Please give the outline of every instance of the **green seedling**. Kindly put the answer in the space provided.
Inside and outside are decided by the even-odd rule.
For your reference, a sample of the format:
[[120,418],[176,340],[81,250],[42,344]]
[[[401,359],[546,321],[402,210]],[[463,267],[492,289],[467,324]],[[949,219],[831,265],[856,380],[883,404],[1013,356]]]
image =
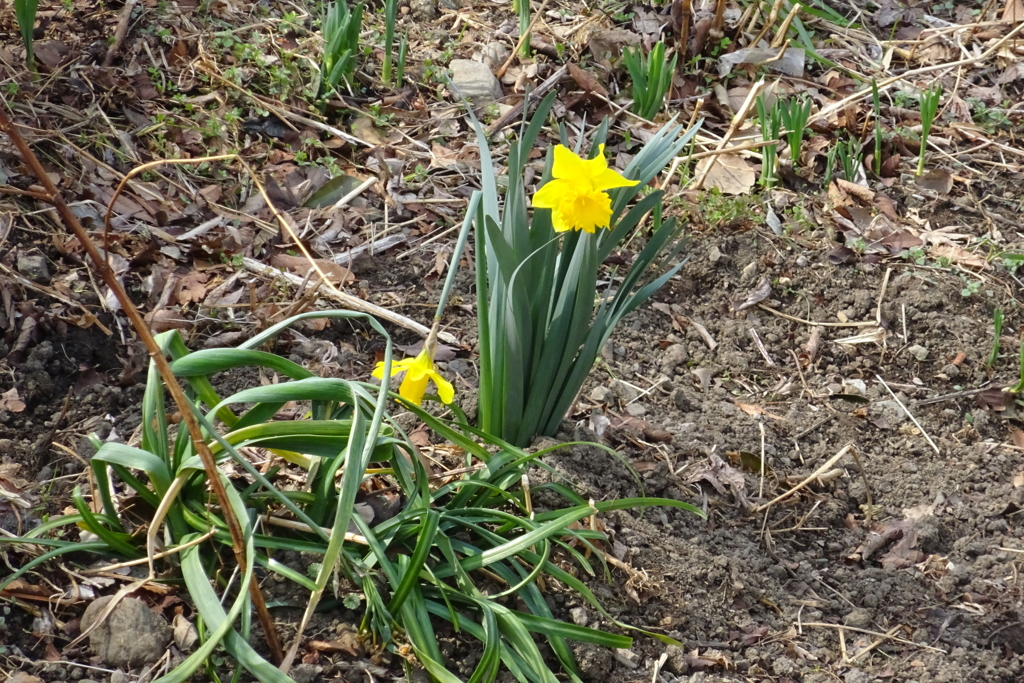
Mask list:
[[826,164],[824,176],[824,186],[828,187],[833,177],[837,154],[840,147],[840,143],[836,143],[829,148],[826,155]]
[[1000,350],[1000,340],[1004,319],[1004,315],[1001,309],[997,308],[993,310],[993,322],[994,336],[992,349],[985,366],[990,369],[994,366],[998,358]]
[[403,34],[400,42],[396,70],[396,86],[401,87],[404,81],[404,73],[406,62],[408,43],[408,38],[407,34]]
[[[762,138],[764,142],[774,143],[778,142],[782,126],[782,120],[781,109],[777,102],[769,109],[766,105],[765,99],[763,95],[757,99],[757,109]],[[769,144],[761,148],[762,158],[762,172],[760,180],[761,185],[767,188],[773,187],[776,182],[776,163],[778,152],[777,144]]]
[[854,137],[850,137],[843,143],[837,144],[839,158],[843,169],[844,179],[850,182],[855,182],[857,171],[861,163],[859,156],[860,150],[860,141]]
[[398,0],[386,0],[385,5],[385,25],[384,52],[382,70],[382,79],[385,85],[390,85],[392,80],[394,59],[393,55],[395,26],[396,28]]
[[923,174],[926,154],[927,144],[928,139],[933,122],[937,113],[942,91],[942,87],[941,83],[936,83],[934,87],[923,92],[920,97],[920,109],[922,129],[921,132],[921,142],[917,172],[919,176]]
[[34,27],[38,6],[38,0],[14,0],[14,8],[17,22],[26,52],[26,63],[30,69],[35,70],[34,54],[33,47],[33,35]]
[[323,21],[324,50],[322,60],[321,93],[325,94],[343,83],[351,90],[356,64],[356,58],[359,52],[359,36],[362,24],[363,4],[359,4],[350,12],[346,0],[336,0],[328,9]]
[[663,105],[667,94],[670,89],[679,54],[674,54],[670,63],[666,63],[665,55],[666,49],[664,42],[657,42],[649,54],[645,56],[641,47],[632,48],[626,47],[623,53],[623,60],[632,82],[633,103],[631,112],[651,121]]
[[512,10],[518,15],[519,21],[519,32],[523,42],[521,47],[520,54],[524,57],[528,57],[530,52],[530,39],[529,35],[531,14],[530,16],[530,0],[512,0]]
[[872,89],[872,99],[875,122],[874,139],[875,144],[874,149],[873,163],[875,176],[881,175],[883,133],[881,125],[881,105],[880,94],[876,80],[872,79],[871,85]]
[[800,152],[802,141],[810,115],[812,104],[809,98],[801,98],[799,101],[795,99],[777,102],[782,123],[785,130],[794,169],[799,161]]

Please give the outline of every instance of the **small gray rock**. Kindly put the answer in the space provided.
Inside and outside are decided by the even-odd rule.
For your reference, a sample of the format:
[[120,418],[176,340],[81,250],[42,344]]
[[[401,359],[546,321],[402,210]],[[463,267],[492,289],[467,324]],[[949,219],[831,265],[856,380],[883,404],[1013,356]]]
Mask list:
[[498,41],[493,41],[488,43],[484,46],[482,58],[483,58],[483,63],[493,70],[500,68],[510,55],[510,50],[506,44]]
[[589,616],[586,609],[583,607],[575,607],[570,610],[570,615],[574,623],[580,626],[586,626],[589,622]]
[[688,353],[684,344],[673,344],[665,349],[660,359],[660,365],[663,371],[668,374],[677,367],[685,364],[688,359]]
[[119,670],[115,670],[111,675],[110,679],[110,683],[129,683],[130,680],[127,674]]
[[614,396],[624,403],[628,403],[639,397],[638,390],[621,380],[615,379],[611,384],[610,390]]
[[410,13],[413,19],[419,22],[434,21],[439,15],[437,0],[410,0]]
[[690,412],[694,409],[693,404],[684,390],[677,388],[672,392],[672,400],[678,410],[682,412]]
[[588,399],[597,403],[604,403],[608,398],[611,392],[607,387],[601,386],[596,386],[588,395]]
[[926,347],[919,345],[913,345],[907,349],[910,354],[917,360],[921,362],[925,361],[928,357],[929,351]]
[[844,619],[845,625],[855,628],[865,629],[870,627],[873,616],[870,610],[863,608],[854,608]]
[[713,263],[717,263],[723,256],[721,252],[717,246],[712,246],[708,253],[709,260]]
[[291,670],[290,675],[296,683],[312,683],[317,680],[320,680],[320,675],[323,671],[323,667],[310,664],[303,663],[296,666]]
[[681,647],[674,645],[668,645],[666,652],[668,656],[666,663],[666,668],[672,673],[678,675],[686,675],[689,671],[689,664],[686,659],[686,653]]
[[460,94],[476,104],[489,104],[502,97],[503,93],[500,84],[488,66],[480,62],[462,59],[454,59],[449,63],[452,71],[452,83]]
[[20,274],[33,281],[40,284],[48,285],[51,280],[51,275],[48,268],[47,260],[42,254],[36,253],[29,253],[19,252],[17,259],[17,269]]
[[643,404],[639,403],[631,403],[626,406],[626,412],[631,416],[636,417],[640,417],[646,414],[647,410]]
[[[133,598],[125,598],[119,602],[104,622],[90,633],[90,648],[108,666],[127,669],[153,664],[164,654],[172,636],[171,628],[163,618],[148,608],[143,601]],[[92,602],[85,611],[81,623],[82,631],[88,630],[104,612],[115,596],[104,596]]]

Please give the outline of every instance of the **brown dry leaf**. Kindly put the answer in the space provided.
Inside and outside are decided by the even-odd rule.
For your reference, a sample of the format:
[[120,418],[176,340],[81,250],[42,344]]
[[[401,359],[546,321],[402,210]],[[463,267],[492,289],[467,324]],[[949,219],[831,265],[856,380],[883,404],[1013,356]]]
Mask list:
[[356,634],[350,631],[343,631],[338,639],[327,641],[312,641],[309,643],[310,647],[317,651],[329,654],[343,653],[355,657],[361,657],[366,653]]
[[686,483],[695,483],[699,481],[706,481],[722,495],[727,495],[730,491],[739,504],[745,507],[747,503],[745,491],[745,480],[742,473],[725,463],[719,456],[712,454],[707,463],[699,467],[687,477]]
[[580,88],[587,92],[595,93],[605,98],[609,97],[609,93],[594,75],[572,62],[568,62],[568,68],[570,74]]
[[786,419],[780,416],[772,414],[759,405],[743,403],[743,402],[736,401],[733,403],[751,417],[764,416],[781,421]]
[[25,410],[26,405],[21,399],[16,388],[11,388],[10,390],[0,395],[0,410],[5,410],[14,413],[19,413]]
[[757,287],[749,293],[744,302],[733,308],[737,312],[748,309],[765,300],[771,293],[771,284],[767,278],[763,277]]
[[192,302],[200,303],[205,297],[207,292],[205,284],[209,280],[209,275],[194,269],[181,279],[177,298],[179,305],[186,305]]
[[387,144],[387,140],[378,132],[374,124],[373,120],[368,117],[359,117],[351,125],[352,132],[355,136],[368,143],[377,146],[382,146]]
[[934,168],[916,178],[916,184],[925,189],[940,194],[947,194],[952,190],[953,184],[953,177],[947,170],[940,168]]
[[[346,285],[356,280],[348,268],[328,260],[322,259],[314,259],[315,263],[334,285]],[[275,254],[271,260],[271,265],[280,269],[292,272],[303,277],[308,273],[311,268],[310,261],[301,256],[293,256],[285,254]],[[316,273],[314,273],[313,278],[315,282]]]
[[875,194],[871,189],[852,182],[847,181],[843,179],[837,179],[833,182],[840,188],[849,194],[861,199],[864,203],[869,205],[873,204]]
[[931,247],[929,251],[929,256],[935,259],[946,258],[953,263],[973,268],[988,269],[993,268],[985,259],[971,252],[952,244],[944,244]]
[[1014,24],[1024,21],[1024,0],[1006,0],[1001,18],[1002,22]]
[[1012,427],[1009,428],[1010,435],[1014,445],[1020,448],[1024,448],[1024,431],[1019,430]]
[[740,195],[749,193],[756,181],[756,174],[752,165],[737,154],[722,154],[702,159],[698,162],[696,171],[699,176],[708,169],[704,182],[704,188],[717,188],[721,193],[731,195]]
[[431,159],[430,168],[450,168],[455,166],[458,162],[458,152],[437,143],[433,141],[431,152]]

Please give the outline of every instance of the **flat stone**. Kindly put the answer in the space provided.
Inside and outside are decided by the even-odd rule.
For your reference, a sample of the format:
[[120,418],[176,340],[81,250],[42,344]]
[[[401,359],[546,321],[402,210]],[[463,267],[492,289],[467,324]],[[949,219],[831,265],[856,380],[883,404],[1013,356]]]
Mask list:
[[647,411],[646,407],[640,403],[631,403],[626,406],[626,412],[631,416],[635,417],[639,417],[645,415]]
[[30,280],[40,284],[49,285],[51,278],[46,258],[42,254],[36,253],[29,253],[19,252],[17,259],[17,269],[19,273]]
[[611,392],[607,387],[601,386],[596,386],[588,395],[588,399],[597,403],[604,403],[608,398]]
[[454,59],[449,63],[452,71],[452,83],[460,94],[476,104],[489,104],[502,97],[503,93],[500,84],[488,66],[480,62],[462,59]]
[[611,391],[614,396],[624,403],[628,403],[639,397],[639,393],[637,389],[623,381],[617,379],[612,381],[611,386]]
[[925,361],[930,351],[926,347],[919,345],[913,345],[906,350],[917,360],[921,362]]
[[[90,635],[91,650],[108,666],[127,669],[153,664],[163,656],[172,636],[171,628],[163,618],[151,610],[143,601],[133,598],[125,598],[119,602],[107,618]],[[92,602],[85,611],[81,623],[82,631],[88,630],[104,612],[115,596],[104,596]]]
[[586,626],[589,622],[589,616],[586,609],[582,607],[575,607],[570,610],[570,615],[574,623],[580,626]]
[[410,0],[410,11],[412,18],[418,22],[434,21],[439,15],[437,0]]

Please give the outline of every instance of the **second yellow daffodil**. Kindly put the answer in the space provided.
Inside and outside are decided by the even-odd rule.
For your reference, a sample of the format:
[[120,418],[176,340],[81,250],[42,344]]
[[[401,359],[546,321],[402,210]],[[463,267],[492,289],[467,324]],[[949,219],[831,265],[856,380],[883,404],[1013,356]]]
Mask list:
[[[437,372],[430,354],[426,347],[416,357],[393,361],[391,365],[391,377],[405,371],[405,376],[399,388],[399,395],[417,405],[421,404],[427,388],[429,381],[433,381],[437,389],[437,394],[443,403],[450,404],[454,398],[454,387]],[[371,375],[379,380],[383,378],[384,368],[384,363],[380,361]]]
[[638,181],[629,180],[608,167],[602,144],[596,157],[585,161],[563,145],[556,146],[554,152],[553,179],[542,187],[533,197],[533,207],[552,210],[552,225],[555,231],[581,230],[593,234],[597,228],[608,228],[612,216],[611,199],[606,191],[615,188],[636,186]]

